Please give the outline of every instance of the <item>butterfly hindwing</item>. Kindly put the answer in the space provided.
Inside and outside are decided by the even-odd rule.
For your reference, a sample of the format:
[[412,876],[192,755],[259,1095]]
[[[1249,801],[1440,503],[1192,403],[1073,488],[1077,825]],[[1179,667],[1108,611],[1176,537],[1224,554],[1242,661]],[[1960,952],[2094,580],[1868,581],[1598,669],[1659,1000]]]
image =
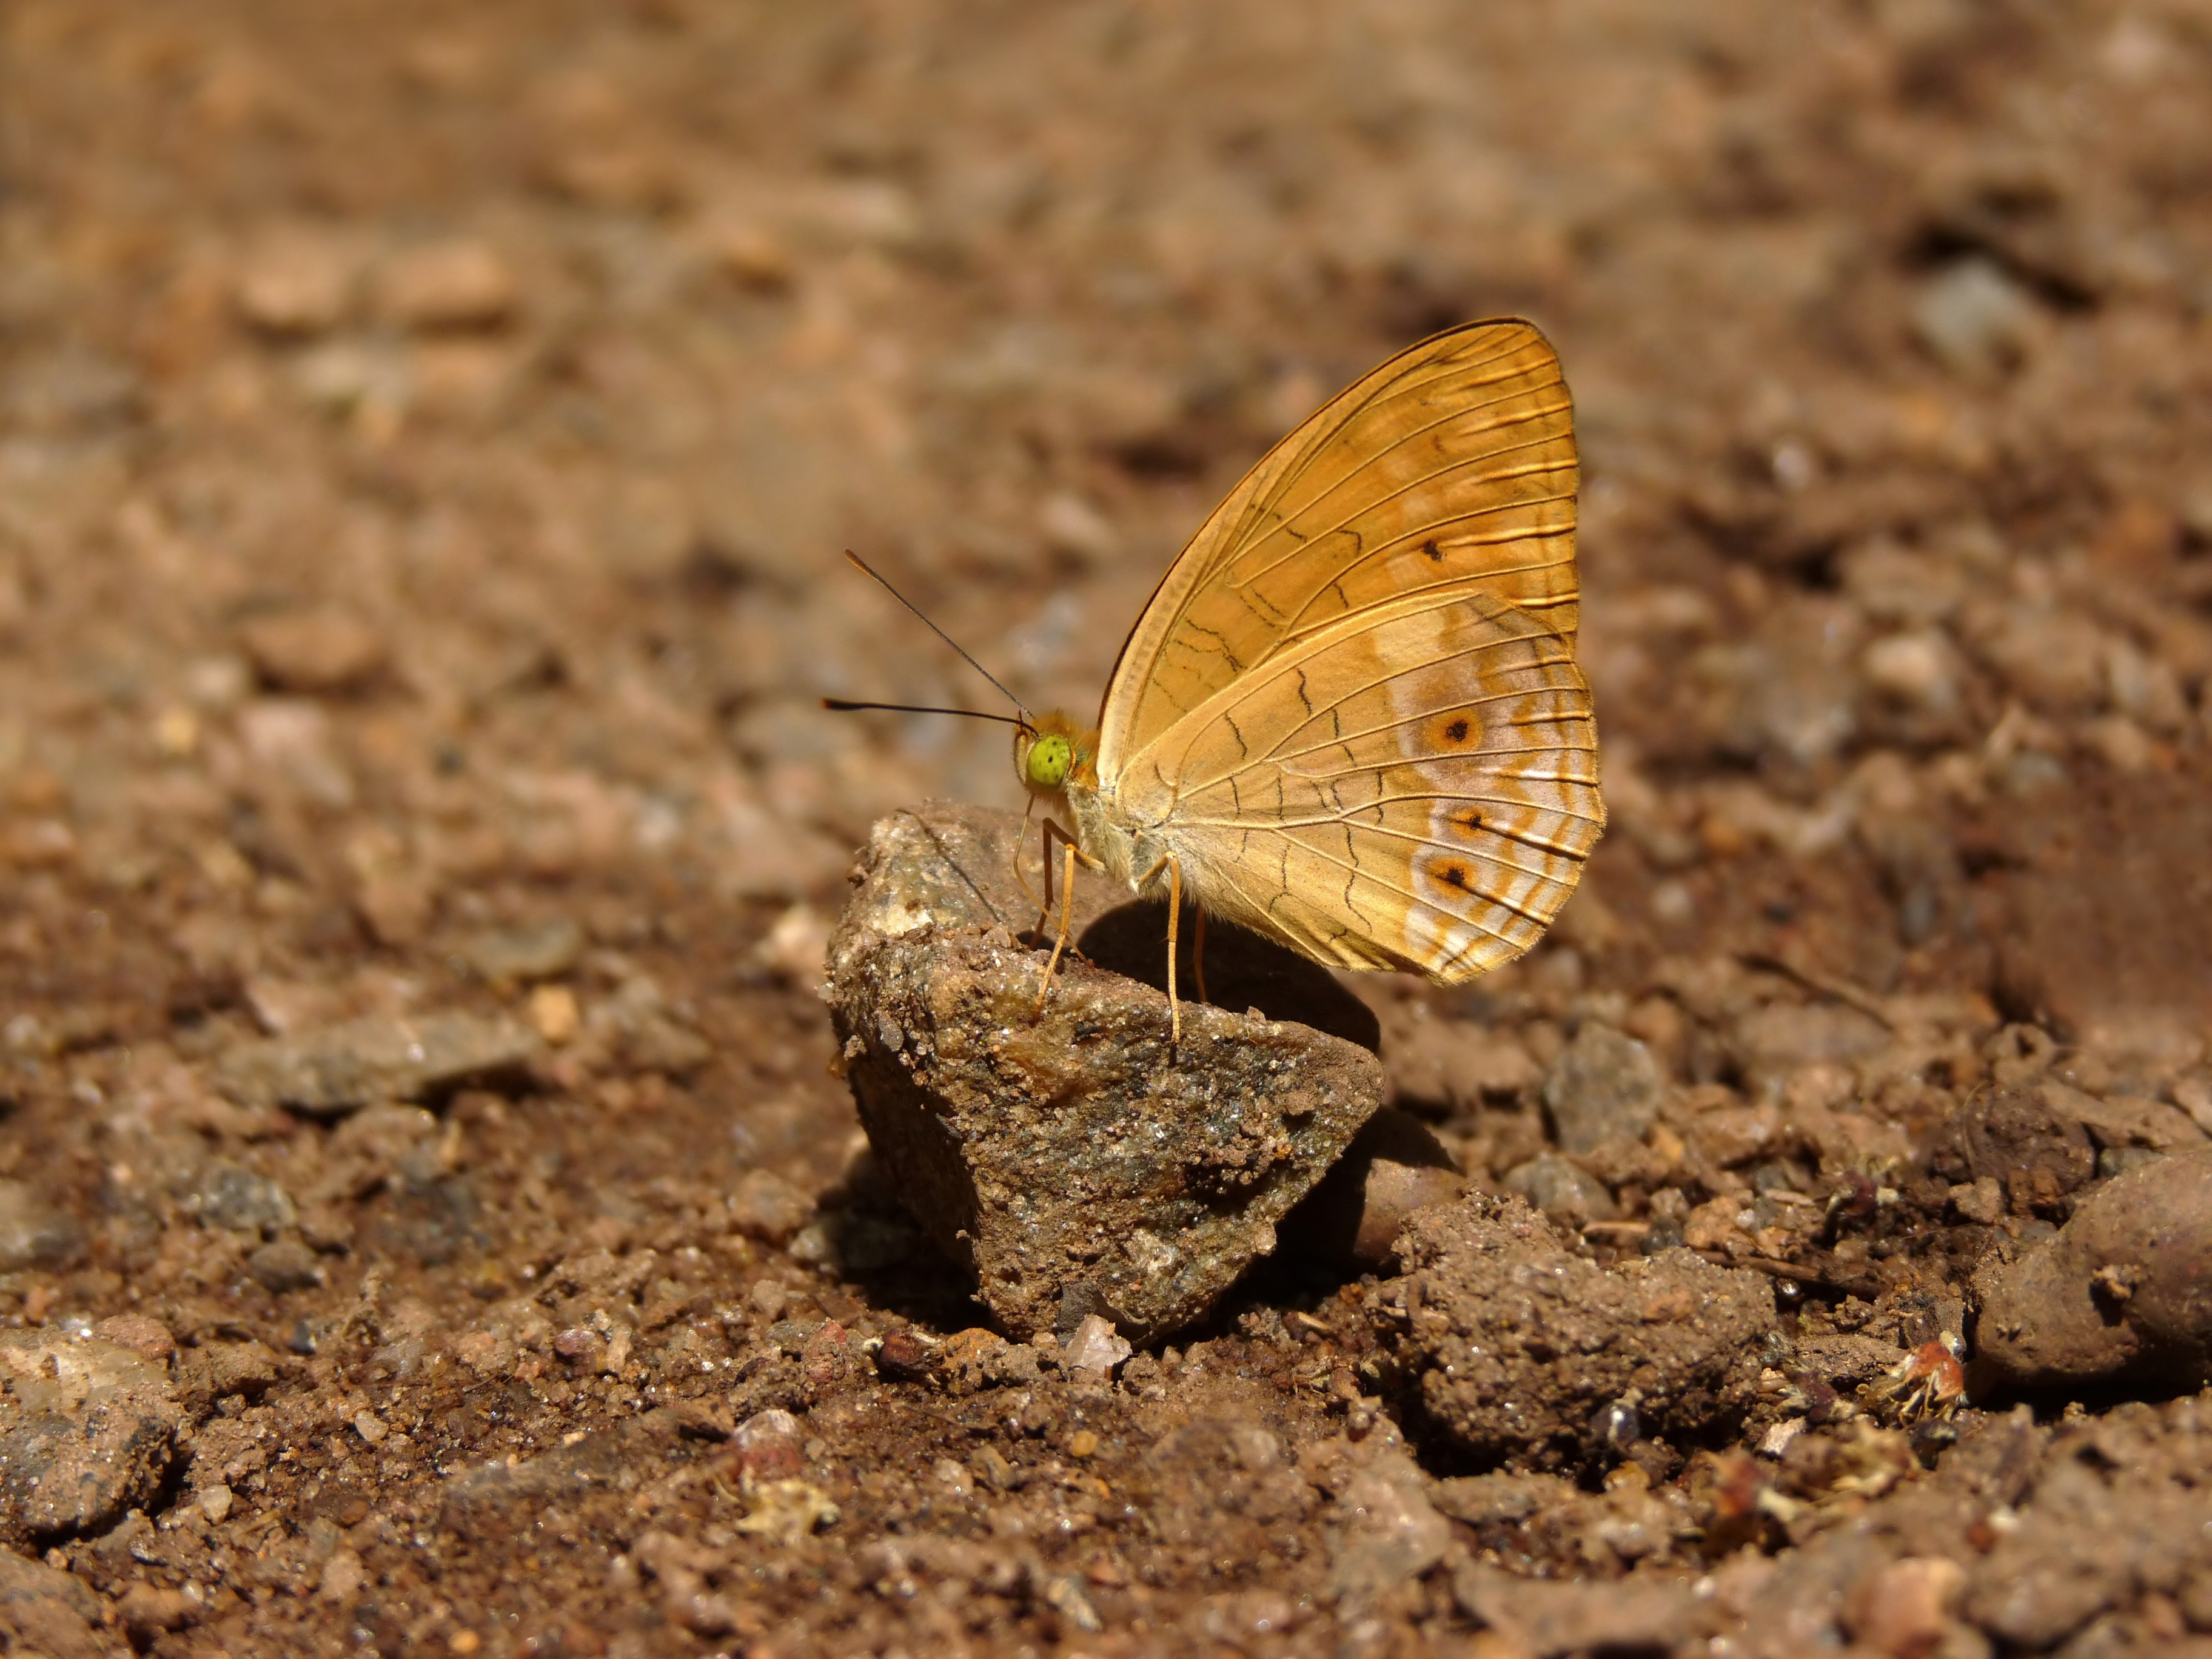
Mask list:
[[1121,779],[1116,807],[1133,822],[1158,823],[1208,907],[1336,966],[1408,969],[1456,981],[1519,955],[1534,943],[1571,890],[1605,819],[1597,783],[1595,725],[1586,684],[1565,641],[1529,615],[1467,584],[1404,596],[1345,617],[1225,687],[1135,757]]

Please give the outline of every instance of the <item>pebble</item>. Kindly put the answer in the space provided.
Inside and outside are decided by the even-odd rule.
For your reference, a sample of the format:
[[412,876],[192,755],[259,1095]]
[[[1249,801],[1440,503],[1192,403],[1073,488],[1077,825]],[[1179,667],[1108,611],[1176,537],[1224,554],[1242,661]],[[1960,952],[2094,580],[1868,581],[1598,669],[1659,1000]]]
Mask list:
[[554,979],[574,969],[581,957],[586,939],[581,927],[570,917],[558,916],[538,921],[477,933],[464,942],[459,951],[464,960],[478,975],[495,987]]
[[132,1507],[150,1503],[173,1461],[179,1413],[169,1378],[163,1369],[129,1349],[97,1340],[74,1340],[56,1331],[0,1330],[0,1540],[10,1543],[105,1531]]
[[258,1108],[283,1107],[315,1115],[335,1115],[378,1101],[416,1099],[471,1082],[518,1072],[540,1055],[544,1046],[534,1032],[507,1018],[455,1012],[408,1018],[368,1018],[291,1036],[236,1045],[222,1055],[214,1072],[217,1089],[239,1104]]
[[1131,1356],[1132,1345],[1117,1333],[1113,1323],[1095,1313],[1084,1317],[1061,1352],[1061,1364],[1072,1371],[1087,1371],[1100,1378],[1108,1376]]
[[248,1274],[272,1293],[281,1294],[311,1288],[323,1283],[325,1274],[314,1251],[297,1240],[279,1240],[252,1252],[246,1260]]
[[1374,1114],[1338,1163],[1279,1226],[1283,1249],[1341,1266],[1369,1270],[1385,1267],[1407,1216],[1428,1205],[1455,1201],[1467,1182],[1449,1154],[1427,1126],[1399,1107],[1385,1106]]
[[1549,1582],[1515,1575],[1468,1557],[1452,1571],[1452,1593],[1462,1611],[1498,1638],[1498,1654],[1544,1656],[1615,1650],[1679,1651],[1691,1646],[1699,1630],[1703,1606],[1687,1583],[1648,1579],[1619,1582]]
[[755,1413],[738,1426],[732,1438],[741,1474],[750,1481],[790,1480],[799,1476],[805,1469],[804,1437],[799,1420],[788,1410],[772,1408]]
[[785,1244],[815,1215],[815,1201],[792,1183],[770,1171],[755,1169],[740,1177],[728,1200],[731,1224],[736,1231],[778,1246]]
[[386,664],[388,650],[384,635],[354,612],[334,605],[267,613],[249,618],[240,626],[240,642],[258,673],[278,690],[325,695],[356,687],[378,673]]
[[357,280],[357,261],[349,251],[331,238],[308,234],[288,234],[270,237],[242,258],[234,279],[234,300],[240,315],[251,325],[273,334],[301,336],[324,333],[344,321]]
[[488,327],[504,322],[515,311],[520,297],[514,274],[496,249],[482,240],[463,239],[426,244],[391,258],[376,275],[375,293],[379,311],[390,320],[412,331],[431,331]]
[[7,1178],[0,1181],[0,1272],[11,1273],[31,1268],[55,1269],[70,1266],[82,1257],[88,1243],[84,1228],[75,1218],[52,1206],[29,1183]]
[[276,1233],[295,1224],[297,1209],[287,1191],[276,1182],[228,1160],[214,1160],[203,1166],[183,1198],[184,1207],[208,1225],[227,1231],[263,1234]]
[[1963,665],[1955,647],[1942,629],[1930,629],[1887,635],[1871,643],[1861,659],[1861,672],[1875,690],[1928,714],[1948,714],[1959,707]]
[[175,1340],[165,1325],[148,1316],[126,1314],[110,1316],[97,1322],[93,1328],[94,1338],[129,1350],[155,1364],[166,1366],[176,1351]]
[[1607,1025],[1587,1021],[1553,1062],[1543,1085],[1543,1101],[1557,1146],[1570,1154],[1589,1152],[1609,1139],[1640,1140],[1656,1120],[1665,1084],[1659,1066],[1645,1044]]
[[1935,1652],[1963,1590],[1966,1573],[1957,1562],[1941,1556],[1905,1557],[1888,1563],[1861,1577],[1845,1599],[1843,1623],[1854,1641],[1895,1659],[1913,1659]]
[[1449,1523],[1429,1500],[1428,1479],[1404,1452],[1382,1451],[1352,1479],[1336,1501],[1332,1529],[1329,1589],[1335,1596],[1373,1597],[1419,1576],[1441,1561],[1453,1538]]
[[833,1018],[862,1120],[889,1182],[941,1250],[975,1267],[984,1302],[1011,1333],[1060,1329],[1063,1303],[1107,1316],[1130,1340],[1145,1340],[1201,1316],[1250,1262],[1276,1249],[1276,1225],[1336,1160],[1382,1101],[1385,1079],[1375,1054],[1336,1032],[1374,1029],[1373,1016],[1322,969],[1251,936],[1218,929],[1209,944],[1208,978],[1218,1006],[1183,1001],[1182,1047],[1170,1052],[1165,997],[1140,976],[1163,973],[1159,911],[1124,903],[1098,879],[1077,884],[1078,935],[1091,960],[1064,962],[1038,1013],[1044,954],[1010,942],[1036,915],[1011,872],[1018,815],[934,804],[878,823],[830,953]]
[[1910,313],[1913,331],[1943,366],[1963,379],[1992,379],[2021,358],[2041,328],[2039,307],[2027,292],[1993,260],[1978,254],[1956,261],[1928,279]]
[[1565,1231],[1577,1231],[1589,1222],[1616,1218],[1620,1211],[1609,1190],[1595,1177],[1565,1158],[1547,1152],[1512,1168],[1502,1176],[1501,1185],[1508,1191],[1519,1194],[1533,1207]]
[[2187,1390],[2212,1382],[2212,1146],[2177,1152],[2113,1179],[2081,1200],[2058,1235],[2016,1255],[1984,1264],[1973,1280],[1979,1311],[1972,1377],[1978,1395],[1994,1381],[2024,1388],[2070,1388],[2119,1382]]

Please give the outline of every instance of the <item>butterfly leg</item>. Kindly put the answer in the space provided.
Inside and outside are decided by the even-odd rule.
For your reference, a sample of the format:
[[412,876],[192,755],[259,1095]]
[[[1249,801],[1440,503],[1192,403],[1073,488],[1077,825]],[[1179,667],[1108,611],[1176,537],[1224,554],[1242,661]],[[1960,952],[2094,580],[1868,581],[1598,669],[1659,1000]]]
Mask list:
[[1048,998],[1053,975],[1063,953],[1071,952],[1081,958],[1083,953],[1071,944],[1073,874],[1079,861],[1089,867],[1102,868],[1097,860],[1083,853],[1077,842],[1049,818],[1044,829],[1046,896],[1044,910],[1040,915],[1037,931],[1041,933],[1048,916],[1052,896],[1051,849],[1054,835],[1058,835],[1064,854],[1060,896],[1060,921],[1052,955],[1045,969],[1036,1012],[1041,1016]]

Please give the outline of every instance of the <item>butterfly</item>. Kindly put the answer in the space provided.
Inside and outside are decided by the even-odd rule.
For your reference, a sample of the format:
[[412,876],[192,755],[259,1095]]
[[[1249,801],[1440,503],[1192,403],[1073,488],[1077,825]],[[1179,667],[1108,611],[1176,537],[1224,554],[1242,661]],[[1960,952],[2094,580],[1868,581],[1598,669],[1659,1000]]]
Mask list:
[[1212,914],[1335,969],[1411,970],[1441,983],[1459,983],[1529,950],[1570,896],[1605,824],[1592,695],[1575,657],[1579,595],[1574,555],[1577,467],[1571,399],[1552,346],[1529,322],[1495,319],[1444,331],[1395,356],[1316,411],[1255,465],[1175,559],[1123,644],[1093,726],[1058,712],[1015,720],[1014,765],[1045,818],[1045,924],[1052,902],[1054,846],[1062,849],[1060,921],[1039,1006],[1068,942],[1071,891],[1078,863],[1169,904],[1168,984],[1172,1037],[1181,1036],[1176,973],[1177,920],[1186,892],[1198,905],[1194,965],[1203,1001],[1203,924]]

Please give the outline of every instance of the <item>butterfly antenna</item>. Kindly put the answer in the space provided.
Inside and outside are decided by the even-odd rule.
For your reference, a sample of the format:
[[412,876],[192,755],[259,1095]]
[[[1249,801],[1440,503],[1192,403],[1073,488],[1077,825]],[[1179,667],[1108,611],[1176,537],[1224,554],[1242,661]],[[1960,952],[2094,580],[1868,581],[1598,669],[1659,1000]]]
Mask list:
[[959,708],[858,701],[826,697],[821,699],[821,706],[829,710],[838,712],[875,710],[951,715],[981,719],[1032,729],[1032,723],[1023,717]]
[[[1034,721],[1024,702],[890,582],[886,578],[848,549],[844,553],[849,562],[874,580],[927,626],[1013,704],[1020,717],[1016,723],[1034,728]],[[929,711],[933,712],[964,712],[968,711]]]

